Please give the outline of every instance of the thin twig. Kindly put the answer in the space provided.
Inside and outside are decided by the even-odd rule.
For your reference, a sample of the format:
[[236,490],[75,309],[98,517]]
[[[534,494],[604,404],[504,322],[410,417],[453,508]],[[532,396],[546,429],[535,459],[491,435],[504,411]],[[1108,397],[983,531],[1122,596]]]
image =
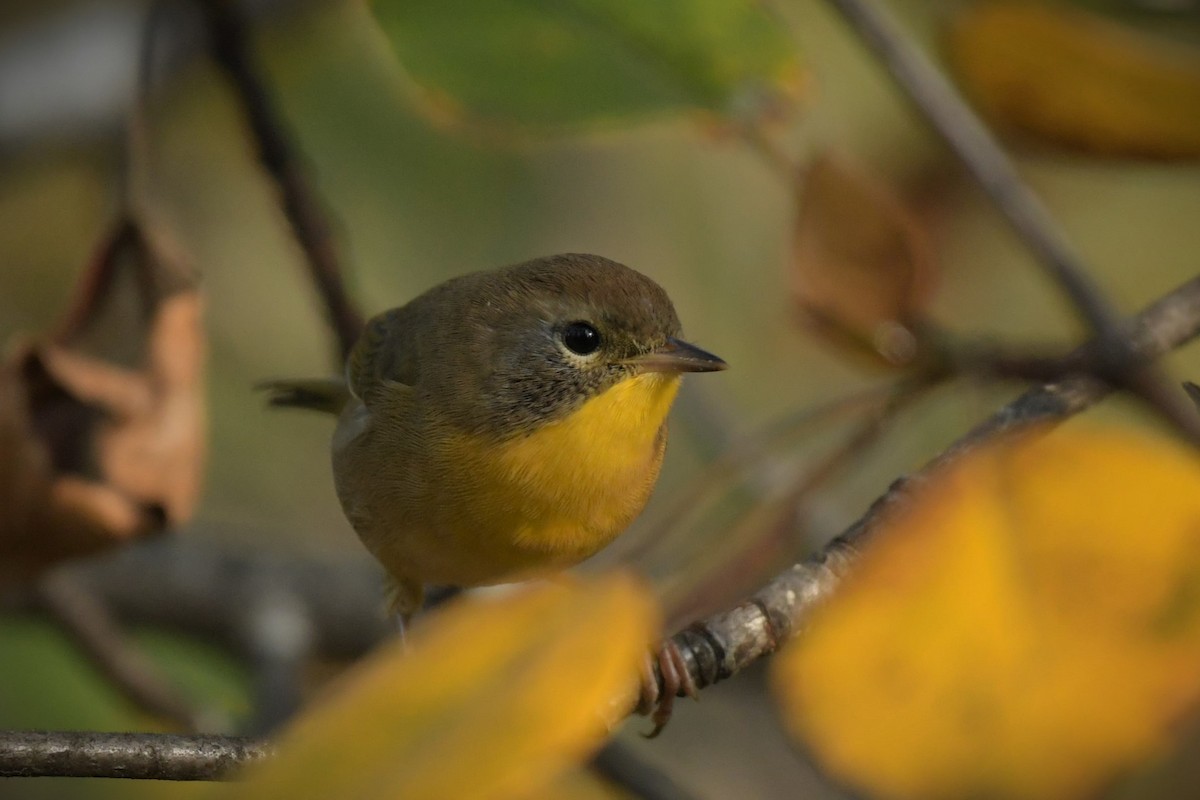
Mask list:
[[[900,411],[915,402],[939,382],[940,375],[891,386],[891,393],[879,408],[873,409],[851,429],[840,443],[811,464],[782,497],[772,501],[765,510],[766,521],[757,523],[762,529],[746,543],[742,543],[731,553],[725,550],[719,562],[721,582],[728,582],[733,575],[762,575],[768,570],[789,562],[800,554],[797,542],[802,538],[795,522],[803,516],[814,496],[840,473],[854,464],[877,442]],[[688,580],[686,592],[668,593],[664,602],[669,627],[691,618],[703,607],[712,608],[716,587],[712,582],[714,575]]]
[[201,716],[163,676],[147,658],[130,644],[100,599],[67,574],[57,573],[42,580],[35,591],[41,607],[109,682],[133,704],[153,715],[169,721],[188,731],[197,731],[203,727]]
[[284,212],[306,257],[312,279],[325,305],[330,324],[336,336],[342,361],[348,355],[363,328],[363,318],[344,288],[341,269],[326,216],[309,184],[296,149],[290,140],[283,122],[261,77],[262,73],[254,58],[246,28],[233,0],[200,0],[210,35],[210,44],[214,59],[234,88],[256,145],[260,162],[279,188]]
[[[251,550],[241,551],[198,535],[141,542],[98,558],[85,559],[60,569],[98,598],[121,623],[158,627],[209,641],[252,663],[259,663],[266,647],[280,647],[260,640],[259,594],[266,588],[301,600],[303,607],[292,612],[303,617],[302,628],[293,628],[292,645],[283,642],[285,651],[299,645],[321,658],[337,661],[359,658],[389,634],[383,607],[383,574],[375,562],[364,554],[361,558],[338,559],[280,555]],[[44,607],[29,589],[8,586],[0,595],[0,614],[45,614]]]
[[271,746],[265,742],[240,737],[126,733],[3,731],[0,735],[0,777],[78,777],[144,779],[182,781],[206,781],[227,779],[232,770],[242,764],[261,760],[271,754]]
[[124,216],[117,219],[101,238],[99,246],[93,252],[67,308],[49,337],[54,343],[67,344],[77,338],[92,321],[100,308],[109,297],[121,263],[121,256],[132,248],[140,247],[144,240],[137,222],[130,217]]
[[[182,781],[218,781],[231,779],[242,766],[262,761],[273,754],[273,745],[266,740],[233,736],[185,736],[164,734],[55,731],[0,731],[0,777],[48,777],[113,778]],[[694,796],[660,770],[647,763],[626,745],[614,740],[594,757],[592,764],[597,773],[644,800],[689,800]]]
[[[884,406],[898,389],[894,381],[863,390],[838,396],[818,404],[787,413],[750,432],[730,440],[719,456],[707,464],[700,474],[691,479],[685,488],[640,523],[641,533],[620,538],[605,551],[605,559],[623,563],[643,562],[659,549],[672,551],[671,541],[694,533],[686,525],[690,512],[700,506],[724,485],[746,484],[752,482],[747,467],[752,464],[766,462],[776,450],[783,448],[799,434],[810,431],[817,426],[834,424],[841,418],[864,412],[870,413]],[[771,482],[764,480],[761,486],[754,486],[757,495],[765,495]]]
[[268,572],[260,574],[252,591],[247,592],[243,618],[243,650],[248,657],[254,678],[254,720],[244,732],[259,735],[268,734],[282,725],[301,707],[305,667],[311,663],[316,639],[313,620],[304,601],[294,587],[280,575]]

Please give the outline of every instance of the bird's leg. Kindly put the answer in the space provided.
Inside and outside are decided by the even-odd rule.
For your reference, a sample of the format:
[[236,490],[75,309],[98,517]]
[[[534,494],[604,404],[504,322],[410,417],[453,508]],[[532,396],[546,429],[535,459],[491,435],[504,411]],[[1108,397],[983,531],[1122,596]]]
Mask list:
[[394,632],[401,642],[403,646],[406,650],[408,645],[407,636],[407,630],[411,615],[407,615],[398,610],[393,610],[389,616]]
[[391,576],[388,584],[389,604],[389,617],[392,622],[393,627],[402,643],[407,649],[407,630],[413,617],[422,606],[424,597],[423,587],[418,583]]
[[389,616],[393,629],[402,642],[407,646],[407,631],[414,616],[418,613],[424,613],[461,594],[462,590],[456,587],[446,586],[423,587],[400,579],[394,579],[390,584]]

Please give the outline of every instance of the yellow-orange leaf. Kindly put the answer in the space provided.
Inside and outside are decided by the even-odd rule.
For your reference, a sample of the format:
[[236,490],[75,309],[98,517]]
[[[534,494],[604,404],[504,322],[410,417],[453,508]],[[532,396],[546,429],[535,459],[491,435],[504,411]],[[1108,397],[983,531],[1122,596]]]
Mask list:
[[386,646],[355,668],[324,701],[302,716],[281,738],[278,757],[252,771],[228,796],[258,800],[300,798],[513,798],[539,790],[604,741],[607,715],[629,707],[619,701],[636,690],[637,665],[657,632],[655,607],[640,584],[624,574],[614,574],[585,581],[538,586],[498,600],[464,600],[418,624],[407,653],[399,642]]
[[773,678],[789,727],[834,775],[876,796],[891,798],[1066,798],[1090,796],[1120,773],[1168,750],[1173,727],[1200,698],[1200,463],[1194,453],[1139,434],[1109,430],[1062,430],[1044,437],[1010,440],[985,447],[935,479],[870,545],[852,576],[776,663]]
[[930,297],[934,282],[934,260],[924,231],[887,185],[845,154],[831,149],[815,159],[806,171],[795,230],[793,295],[816,333],[838,344],[852,344],[855,350],[875,351],[891,362],[906,362],[912,355],[912,341],[904,326],[915,318]]
[[1007,2],[973,5],[953,28],[949,39],[951,60],[968,90],[990,117],[1009,128],[1065,146],[1101,153],[1166,158],[1200,157],[1200,54],[1179,45],[1135,32],[1068,4]]

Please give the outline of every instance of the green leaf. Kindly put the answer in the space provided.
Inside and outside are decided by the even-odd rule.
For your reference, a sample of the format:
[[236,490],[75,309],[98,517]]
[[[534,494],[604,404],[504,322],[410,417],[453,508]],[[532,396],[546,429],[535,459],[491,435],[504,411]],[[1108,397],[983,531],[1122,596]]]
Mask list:
[[552,128],[622,121],[698,109],[723,115],[775,113],[795,100],[801,85],[801,72],[795,49],[780,26],[747,0],[624,0],[376,0],[373,7],[383,30],[417,88],[417,96],[424,110],[442,122]]

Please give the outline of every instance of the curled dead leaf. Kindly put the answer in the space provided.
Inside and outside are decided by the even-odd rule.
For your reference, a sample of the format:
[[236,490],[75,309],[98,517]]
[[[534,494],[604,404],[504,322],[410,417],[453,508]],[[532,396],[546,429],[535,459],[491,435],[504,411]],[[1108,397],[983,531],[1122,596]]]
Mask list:
[[169,251],[131,220],[116,225],[81,278],[74,302],[55,334],[11,342],[0,370],[0,583],[29,580],[53,564],[160,531],[187,519],[195,508],[203,468],[204,440],[202,301],[191,278]]

